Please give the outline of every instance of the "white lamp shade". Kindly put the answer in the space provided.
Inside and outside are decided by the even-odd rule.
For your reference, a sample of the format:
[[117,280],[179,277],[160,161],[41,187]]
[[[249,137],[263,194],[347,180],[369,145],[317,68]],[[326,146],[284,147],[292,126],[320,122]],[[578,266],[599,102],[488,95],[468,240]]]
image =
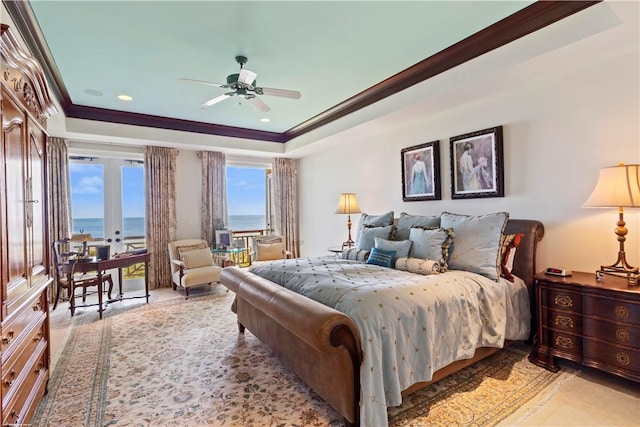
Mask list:
[[610,208],[631,207],[640,207],[640,165],[635,164],[629,165],[622,164],[617,166],[602,168],[599,173],[599,177],[595,188],[583,207],[606,207]]
[[338,206],[335,212],[337,214],[346,214],[359,213],[363,212],[359,208],[355,193],[342,193],[340,196]]

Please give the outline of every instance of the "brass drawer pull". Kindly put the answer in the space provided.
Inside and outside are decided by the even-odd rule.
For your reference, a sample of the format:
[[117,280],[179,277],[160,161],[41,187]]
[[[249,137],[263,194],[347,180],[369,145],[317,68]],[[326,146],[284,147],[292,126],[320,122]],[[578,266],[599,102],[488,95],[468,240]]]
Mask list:
[[554,299],[554,304],[558,306],[565,307],[573,307],[573,301],[571,297],[567,295],[556,295]]
[[562,348],[566,349],[570,349],[574,347],[573,345],[573,341],[571,338],[562,336],[558,336],[555,341],[555,345]]
[[33,311],[41,311],[42,309],[42,304],[39,300],[32,308],[33,308]]
[[617,318],[622,319],[627,319],[629,315],[629,313],[628,309],[624,306],[616,306],[615,313]]
[[2,343],[6,345],[12,342],[12,341],[14,337],[14,331],[12,330],[10,330],[7,335],[2,337]]
[[625,366],[629,365],[630,361],[630,358],[628,354],[624,352],[620,352],[616,354],[616,359],[619,364]]
[[572,318],[567,316],[565,316],[557,315],[554,322],[556,326],[560,326],[565,328],[569,328],[573,329],[574,327],[574,323]]
[[11,387],[16,376],[16,371],[13,369],[11,369],[11,370],[8,377],[10,378],[6,380],[5,381],[4,383],[8,388]]
[[624,342],[628,342],[630,338],[630,335],[628,331],[624,329],[617,329],[616,332],[616,339],[619,341]]

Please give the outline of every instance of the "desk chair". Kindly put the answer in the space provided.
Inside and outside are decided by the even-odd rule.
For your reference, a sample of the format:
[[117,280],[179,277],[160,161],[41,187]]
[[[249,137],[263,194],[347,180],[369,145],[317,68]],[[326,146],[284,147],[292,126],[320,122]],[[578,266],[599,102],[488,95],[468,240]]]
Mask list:
[[[54,242],[53,246],[54,262],[56,270],[56,295],[53,309],[55,310],[60,297],[61,290],[66,289],[69,297],[71,316],[75,315],[75,298],[80,297],[75,295],[75,290],[82,287],[82,302],[86,303],[87,288],[94,286],[98,288],[98,277],[94,274],[80,273],[69,275],[63,273],[61,267],[63,263],[69,262],[69,258],[78,253],[72,252],[62,252],[63,246],[67,249],[70,241],[69,237]],[[110,300],[113,287],[113,281],[111,275],[107,273],[102,273],[102,283],[109,282],[108,295]]]

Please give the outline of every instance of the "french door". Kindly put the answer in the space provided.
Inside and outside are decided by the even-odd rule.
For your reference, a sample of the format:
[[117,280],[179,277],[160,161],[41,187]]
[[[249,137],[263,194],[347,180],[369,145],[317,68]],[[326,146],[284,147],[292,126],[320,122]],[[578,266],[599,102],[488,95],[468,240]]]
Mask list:
[[80,157],[70,157],[69,165],[72,206],[72,233],[90,233],[94,244],[109,245],[111,254],[137,249],[145,246],[144,189],[144,169],[141,161],[112,158]]

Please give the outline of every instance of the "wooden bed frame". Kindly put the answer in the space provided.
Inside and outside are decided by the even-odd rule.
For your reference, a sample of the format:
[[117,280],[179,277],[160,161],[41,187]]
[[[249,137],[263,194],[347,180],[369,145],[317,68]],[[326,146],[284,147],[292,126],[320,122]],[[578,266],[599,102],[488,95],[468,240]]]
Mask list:
[[[360,376],[360,366],[362,359],[359,334],[355,324],[350,317],[336,310],[305,297],[238,267],[226,267],[221,274],[221,282],[236,294],[233,310],[237,313],[240,333],[247,328],[264,343],[306,383],[344,418],[346,425],[359,425]],[[525,233],[514,258],[513,273],[525,281],[529,289],[533,323],[533,285],[536,268],[535,259],[537,244],[544,236],[544,228],[541,222],[533,220],[508,219],[504,234]],[[403,391],[404,396],[441,379],[496,352],[499,348],[479,348],[473,358],[455,362],[435,372],[431,381],[415,384]]]

